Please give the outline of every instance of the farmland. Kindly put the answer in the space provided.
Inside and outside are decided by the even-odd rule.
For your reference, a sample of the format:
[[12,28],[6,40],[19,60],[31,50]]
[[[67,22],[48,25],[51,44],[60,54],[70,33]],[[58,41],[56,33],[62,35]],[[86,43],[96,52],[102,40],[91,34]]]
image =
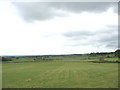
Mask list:
[[[3,88],[117,88],[118,86],[118,63],[99,63],[85,62],[56,62],[56,59],[55,61],[47,62],[49,61],[43,62],[36,62],[12,63],[3,63],[3,75],[2,80],[3,78],[2,85],[3,83]],[[79,61],[82,59],[78,60],[78,55],[75,60],[75,61]],[[68,57],[66,57],[66,60],[68,61]],[[94,59],[92,60],[97,60],[95,59]],[[63,61],[65,60],[64,58]],[[87,61],[89,60],[88,58]],[[73,60],[72,58],[71,60]]]
[[[98,56],[93,57],[89,57],[86,55],[71,55],[67,56],[49,56],[49,60],[48,58],[41,60],[40,57],[31,57],[11,58],[14,60],[10,61],[7,61],[2,63],[3,73],[2,80],[3,88],[118,88],[118,63],[102,63],[84,62],[80,62],[83,61],[99,61]],[[113,61],[117,60],[117,58],[113,57],[111,58],[106,58],[106,60]],[[27,62],[22,62],[25,61]]]
[[0,88],[2,88],[2,63],[0,63]]
[[104,63],[99,63],[101,64],[95,63],[89,63],[67,62],[66,63],[60,62],[62,63],[56,62],[35,62],[33,63],[19,63],[3,64],[3,88],[12,88],[10,87],[19,88],[102,88],[100,87],[109,88],[117,88],[118,86],[118,64]]

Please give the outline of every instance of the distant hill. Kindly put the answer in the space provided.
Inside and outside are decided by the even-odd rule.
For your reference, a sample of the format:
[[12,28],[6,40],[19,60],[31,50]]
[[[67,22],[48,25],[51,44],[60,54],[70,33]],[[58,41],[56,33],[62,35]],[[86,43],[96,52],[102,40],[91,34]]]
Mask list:
[[115,57],[116,55],[119,59],[120,57],[120,49],[117,49],[115,52]]
[[33,61],[36,60],[58,60],[62,58],[62,59],[65,58],[72,58],[76,59],[74,58],[80,59],[81,57],[81,59],[85,58],[83,59],[88,58],[86,59],[90,58],[88,59],[93,58],[97,58],[101,57],[108,58],[118,58],[116,57],[120,58],[120,49],[118,49],[114,52],[98,52],[94,53],[80,54],[74,54],[60,55],[32,55],[26,56],[28,55],[24,56],[26,55],[22,56],[23,55],[19,56],[18,55],[16,56],[2,56],[0,57],[0,61],[14,61],[18,60],[16,61],[24,60],[22,61],[29,60]]

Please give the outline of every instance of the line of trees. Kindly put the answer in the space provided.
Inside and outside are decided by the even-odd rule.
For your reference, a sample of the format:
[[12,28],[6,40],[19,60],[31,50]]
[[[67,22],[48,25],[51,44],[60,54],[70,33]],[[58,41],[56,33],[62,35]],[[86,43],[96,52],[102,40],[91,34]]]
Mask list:
[[12,61],[12,59],[8,57],[2,57],[2,61]]
[[119,58],[120,58],[120,49],[117,49],[115,52],[115,56]]

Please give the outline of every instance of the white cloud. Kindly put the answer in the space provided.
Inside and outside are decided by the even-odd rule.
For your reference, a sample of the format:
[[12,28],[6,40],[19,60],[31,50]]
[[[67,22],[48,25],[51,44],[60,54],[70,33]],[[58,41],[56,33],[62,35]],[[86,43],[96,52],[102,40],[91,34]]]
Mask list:
[[[118,21],[117,22],[118,19],[117,14],[113,12],[112,8],[111,7],[108,11],[104,12],[97,14],[99,13],[82,12],[84,13],[69,13],[69,15],[65,17],[55,17],[54,19],[43,21],[36,21],[33,23],[28,23],[23,20],[19,15],[18,11],[17,10],[12,4],[8,2],[9,3],[0,3],[0,31],[1,35],[0,36],[0,40],[2,44],[0,44],[0,54],[3,55],[27,55],[50,54],[64,54],[84,53],[100,51],[110,51],[114,50],[110,48],[106,48],[103,44],[101,47],[96,47],[91,44],[95,44],[99,46],[99,41],[98,43],[92,42],[93,38],[96,38],[97,35],[101,37],[103,37],[98,33],[102,30],[103,32],[107,25],[113,26],[117,25]],[[73,31],[77,32],[81,31],[92,32],[96,32],[96,34],[95,36],[91,36],[87,39],[83,39],[85,38],[79,40],[80,42],[73,41],[63,35],[63,34],[68,32],[72,32]],[[88,45],[83,44],[85,43],[88,43]],[[77,44],[78,44],[78,46],[74,46]]]

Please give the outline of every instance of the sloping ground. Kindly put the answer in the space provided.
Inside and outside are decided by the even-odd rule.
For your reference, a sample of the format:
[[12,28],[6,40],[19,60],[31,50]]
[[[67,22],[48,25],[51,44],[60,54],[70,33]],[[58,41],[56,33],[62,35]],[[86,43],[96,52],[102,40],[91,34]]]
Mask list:
[[116,63],[100,63],[102,64],[96,63],[88,63],[90,62],[83,63],[73,62],[65,62],[67,63],[61,62],[62,63],[58,62],[36,62],[32,63],[4,63],[3,66],[3,88],[117,88],[118,86],[118,64]]

